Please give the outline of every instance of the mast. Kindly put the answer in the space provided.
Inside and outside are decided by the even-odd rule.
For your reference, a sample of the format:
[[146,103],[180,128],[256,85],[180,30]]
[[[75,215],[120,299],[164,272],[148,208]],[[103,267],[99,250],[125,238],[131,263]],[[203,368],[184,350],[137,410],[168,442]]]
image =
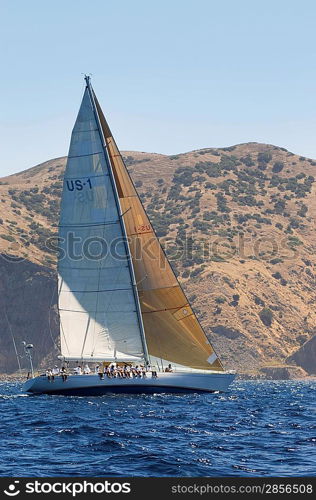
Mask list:
[[101,140],[105,158],[108,167],[116,205],[118,211],[120,224],[124,240],[124,245],[126,252],[129,269],[132,282],[132,286],[135,302],[138,321],[140,329],[142,345],[143,346],[144,358],[147,365],[150,362],[142,317],[137,287],[130,249],[127,240],[127,235],[120,202],[114,175],[110,159],[109,158],[106,142],[94,98],[94,92],[93,92],[90,80],[90,76],[86,75],[84,77],[91,101],[99,133]]

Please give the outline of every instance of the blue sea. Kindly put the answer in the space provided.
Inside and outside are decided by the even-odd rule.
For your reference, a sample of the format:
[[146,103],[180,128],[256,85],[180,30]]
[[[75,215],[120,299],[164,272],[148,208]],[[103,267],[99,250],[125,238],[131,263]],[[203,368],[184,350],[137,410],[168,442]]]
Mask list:
[[21,383],[0,383],[0,476],[19,477],[75,476],[79,477],[136,476],[149,477],[172,476],[202,477],[235,476],[251,477],[270,476],[284,477],[299,476],[316,476],[316,405],[316,381],[238,381],[231,385],[229,392],[220,394],[156,395],[108,395],[100,397],[35,396],[22,394]]

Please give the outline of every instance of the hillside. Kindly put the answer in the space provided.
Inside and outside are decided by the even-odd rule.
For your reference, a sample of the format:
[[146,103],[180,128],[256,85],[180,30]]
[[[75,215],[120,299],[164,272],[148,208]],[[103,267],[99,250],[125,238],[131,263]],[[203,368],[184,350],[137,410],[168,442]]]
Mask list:
[[[257,373],[259,369],[281,365],[305,344],[313,338],[316,332],[315,289],[315,217],[316,213],[315,188],[316,161],[301,157],[276,146],[256,143],[249,143],[220,149],[205,149],[172,156],[137,152],[124,152],[127,165],[157,233],[202,324],[227,368],[250,373]],[[59,204],[65,158],[58,158],[0,180],[0,254],[10,255],[10,259],[3,257],[6,272],[11,265],[21,281],[14,298],[10,292],[10,280],[1,278],[0,320],[0,371],[8,371],[10,366],[16,369],[15,356],[4,315],[5,308],[24,307],[20,298],[32,277],[25,271],[33,263],[54,288],[55,268],[54,237],[57,231]],[[12,312],[11,326],[19,340],[30,336],[35,344],[40,344],[45,325],[21,324]],[[48,310],[56,307],[54,296],[52,306],[39,293],[39,297],[32,296],[30,300],[36,301],[48,323]],[[309,373],[316,373],[309,361],[304,367],[304,355],[294,358]],[[38,352],[38,360],[50,352],[49,336],[46,344]],[[53,337],[58,333],[54,326]],[[39,290],[45,285],[38,283]]]

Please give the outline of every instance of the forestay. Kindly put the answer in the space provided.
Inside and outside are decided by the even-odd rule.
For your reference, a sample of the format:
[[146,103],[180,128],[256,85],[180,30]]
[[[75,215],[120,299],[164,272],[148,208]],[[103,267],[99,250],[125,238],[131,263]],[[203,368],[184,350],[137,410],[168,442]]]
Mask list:
[[101,139],[88,89],[86,88],[72,135],[68,159],[64,179],[59,232],[61,249],[58,262],[60,330],[62,355],[67,359],[102,360],[129,360],[138,359],[144,356],[139,322],[132,285],[132,279],[125,245],[123,241],[124,236],[109,172],[108,160],[104,153]]

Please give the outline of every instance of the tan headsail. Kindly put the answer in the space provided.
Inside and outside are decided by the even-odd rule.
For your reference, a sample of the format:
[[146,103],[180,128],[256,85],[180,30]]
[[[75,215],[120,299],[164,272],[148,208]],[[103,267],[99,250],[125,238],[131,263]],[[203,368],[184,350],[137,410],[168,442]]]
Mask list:
[[224,370],[185,296],[153,230],[147,215],[135,189],[97,99],[94,95],[97,110],[107,146],[119,196],[131,252],[137,285],[148,351],[150,355],[175,363],[197,369],[216,370]]

